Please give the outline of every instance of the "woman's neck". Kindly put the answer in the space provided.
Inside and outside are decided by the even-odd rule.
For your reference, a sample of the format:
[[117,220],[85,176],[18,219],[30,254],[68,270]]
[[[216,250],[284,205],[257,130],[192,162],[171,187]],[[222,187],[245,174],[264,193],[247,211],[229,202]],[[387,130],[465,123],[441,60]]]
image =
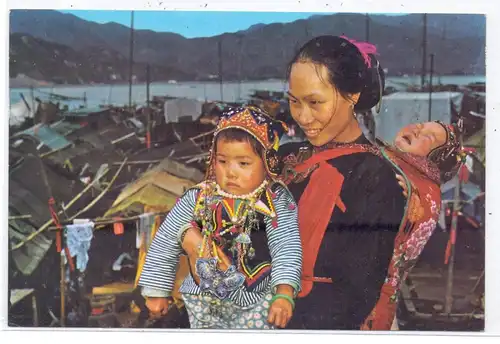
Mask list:
[[332,142],[341,143],[350,143],[358,139],[363,133],[360,127],[358,122],[355,117],[355,115],[354,114],[352,120],[348,122],[343,130],[334,138],[333,138]]

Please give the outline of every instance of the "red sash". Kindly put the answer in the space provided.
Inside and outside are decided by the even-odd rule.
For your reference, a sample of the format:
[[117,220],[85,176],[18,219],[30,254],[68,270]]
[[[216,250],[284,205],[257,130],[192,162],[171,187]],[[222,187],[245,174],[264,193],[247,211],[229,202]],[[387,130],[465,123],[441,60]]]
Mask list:
[[346,208],[340,197],[344,176],[334,167],[330,165],[327,161],[345,155],[357,153],[366,152],[367,150],[363,145],[352,147],[340,147],[327,150],[317,153],[302,163],[298,164],[294,169],[297,173],[303,173],[317,165],[317,168],[312,172],[308,183],[298,203],[298,209],[299,227],[303,250],[302,279],[301,277],[302,289],[297,297],[305,297],[311,292],[314,282],[321,282],[332,283],[331,279],[318,277],[314,277],[314,268],[321,243],[332,214],[336,205],[342,212],[346,212]]

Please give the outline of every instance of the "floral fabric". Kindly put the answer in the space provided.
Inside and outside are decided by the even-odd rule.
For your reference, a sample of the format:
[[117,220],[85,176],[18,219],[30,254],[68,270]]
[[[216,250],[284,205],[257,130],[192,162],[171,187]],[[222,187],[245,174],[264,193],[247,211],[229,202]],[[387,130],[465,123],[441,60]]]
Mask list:
[[210,295],[202,295],[182,294],[185,306],[188,313],[191,328],[204,329],[251,329],[264,330],[273,328],[267,321],[272,295],[269,291],[261,300],[254,305],[249,307],[241,307],[236,305],[228,299],[222,300]]

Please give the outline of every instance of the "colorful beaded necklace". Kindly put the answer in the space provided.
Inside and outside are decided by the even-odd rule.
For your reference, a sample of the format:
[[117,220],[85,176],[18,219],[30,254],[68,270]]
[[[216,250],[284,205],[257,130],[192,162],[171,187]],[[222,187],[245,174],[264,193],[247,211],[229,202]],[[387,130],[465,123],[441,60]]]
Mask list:
[[[255,256],[255,250],[252,245],[251,236],[252,230],[257,230],[259,226],[259,222],[257,218],[257,212],[265,213],[274,219],[273,224],[276,224],[276,213],[271,199],[273,194],[269,188],[269,180],[264,180],[259,187],[249,194],[243,195],[234,195],[223,191],[219,185],[214,181],[209,181],[203,184],[201,191],[194,210],[195,219],[197,223],[201,224],[201,231],[203,236],[203,240],[199,250],[199,258],[203,257],[203,254],[208,251],[211,257],[217,258],[220,261],[217,251],[217,243],[228,243],[231,251],[237,260],[237,269],[240,270],[244,257],[251,259]],[[222,208],[224,212],[228,214],[227,220],[223,218],[218,224],[215,213],[217,208]],[[260,201],[264,193],[268,194],[269,208]]]

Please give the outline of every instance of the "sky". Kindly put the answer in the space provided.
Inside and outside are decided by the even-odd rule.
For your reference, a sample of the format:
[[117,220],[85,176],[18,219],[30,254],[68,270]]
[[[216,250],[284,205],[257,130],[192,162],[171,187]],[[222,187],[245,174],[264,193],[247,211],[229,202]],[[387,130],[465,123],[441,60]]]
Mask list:
[[[315,14],[330,14],[323,12],[319,13],[303,12],[222,12],[198,11],[134,11],[134,28],[139,29],[148,29],[161,32],[172,32],[180,34],[187,38],[215,36],[227,32],[234,32],[247,29],[254,24],[267,24],[279,22],[286,23],[301,19],[305,19]],[[131,11],[79,10],[60,10],[60,12],[73,14],[83,19],[100,23],[114,22],[122,24],[130,27],[131,17]]]

